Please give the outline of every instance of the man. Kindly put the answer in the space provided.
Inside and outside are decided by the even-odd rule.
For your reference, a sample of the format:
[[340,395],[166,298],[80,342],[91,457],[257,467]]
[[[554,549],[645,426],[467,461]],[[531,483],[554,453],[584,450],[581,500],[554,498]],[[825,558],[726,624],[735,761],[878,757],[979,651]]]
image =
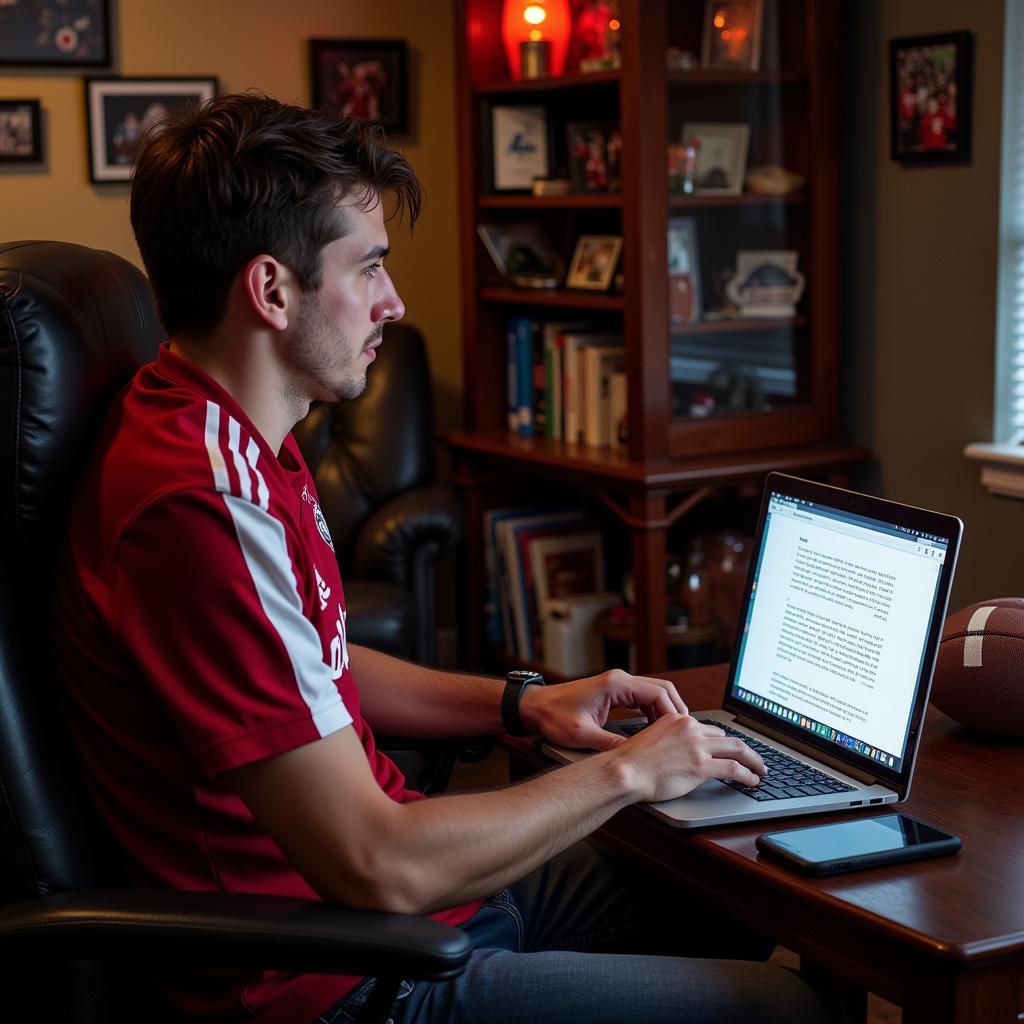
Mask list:
[[[314,401],[358,397],[386,325],[405,312],[386,270],[385,202],[416,219],[421,189],[403,157],[382,147],[379,132],[251,95],[223,97],[174,117],[140,146],[131,199],[132,223],[170,340],[134,380],[109,417],[74,510],[57,612],[58,659],[70,696],[70,720],[95,798],[141,880],[166,887],[317,896],[358,908],[424,914],[467,928],[478,947],[463,978],[445,984],[405,986],[395,1020],[784,1020],[824,1020],[822,1006],[797,977],[759,963],[600,955],[569,950],[647,953],[669,938],[675,948],[711,953],[764,947],[692,905],[663,921],[658,904],[628,890],[589,847],[575,845],[619,809],[637,801],[675,797],[716,776],[755,785],[764,766],[750,748],[692,720],[672,683],[614,672],[556,687],[505,687],[496,681],[426,670],[347,643],[346,610],[335,556],[310,475],[289,432]],[[558,742],[600,750],[589,760],[502,790],[422,800],[374,745],[374,731],[431,737],[500,731],[504,718]],[[299,1022],[346,1020],[372,986],[372,980],[267,972],[195,973],[160,980],[183,1017],[222,1021]],[[627,742],[600,728],[614,705],[647,708],[655,724]]]

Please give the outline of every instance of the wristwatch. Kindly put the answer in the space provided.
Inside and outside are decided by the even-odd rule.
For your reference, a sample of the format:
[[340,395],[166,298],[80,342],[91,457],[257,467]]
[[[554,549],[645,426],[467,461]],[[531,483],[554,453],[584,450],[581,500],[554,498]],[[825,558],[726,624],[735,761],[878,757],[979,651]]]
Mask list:
[[526,687],[530,685],[545,686],[544,677],[539,673],[528,670],[513,670],[507,673],[506,683],[501,700],[501,717],[506,733],[511,736],[527,736],[535,732],[524,725],[519,713],[519,704]]

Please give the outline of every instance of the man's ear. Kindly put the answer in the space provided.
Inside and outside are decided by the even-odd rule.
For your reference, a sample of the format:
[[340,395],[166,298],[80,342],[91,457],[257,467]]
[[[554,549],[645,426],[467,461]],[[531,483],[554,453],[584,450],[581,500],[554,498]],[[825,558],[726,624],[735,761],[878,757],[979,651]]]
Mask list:
[[297,308],[301,288],[297,279],[290,269],[273,257],[262,253],[250,260],[242,271],[242,289],[246,300],[255,315],[272,329],[279,331],[286,329]]

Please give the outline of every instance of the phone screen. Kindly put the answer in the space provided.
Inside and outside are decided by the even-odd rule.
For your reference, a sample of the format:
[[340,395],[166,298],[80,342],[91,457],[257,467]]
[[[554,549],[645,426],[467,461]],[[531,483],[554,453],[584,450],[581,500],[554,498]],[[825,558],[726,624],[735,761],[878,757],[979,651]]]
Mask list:
[[912,848],[949,838],[948,833],[897,813],[879,817],[846,821],[832,825],[816,826],[775,833],[770,836],[771,842],[803,860],[810,862],[821,862]]

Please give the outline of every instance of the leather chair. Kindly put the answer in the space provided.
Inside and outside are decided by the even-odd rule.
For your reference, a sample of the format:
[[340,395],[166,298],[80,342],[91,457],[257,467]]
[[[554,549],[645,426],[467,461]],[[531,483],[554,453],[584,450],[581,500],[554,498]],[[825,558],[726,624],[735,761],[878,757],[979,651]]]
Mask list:
[[438,980],[458,975],[467,961],[471,945],[464,932],[419,917],[354,912],[316,901],[237,894],[189,893],[118,888],[117,855],[83,787],[71,740],[60,712],[61,696],[51,660],[48,634],[53,571],[69,500],[105,407],[137,366],[152,356],[162,336],[143,274],[113,254],[57,242],[18,242],[0,245],[0,389],[3,501],[0,552],[0,988],[4,1020],[91,1022],[156,1018],[151,998],[118,1011],[128,997],[104,966],[149,963],[252,967],[376,975],[379,979],[365,1019],[385,1019],[401,978]]
[[462,509],[452,486],[435,483],[435,442],[430,370],[422,337],[414,326],[390,324],[368,374],[366,391],[358,400],[316,405],[293,432],[313,475],[342,571],[352,641],[427,665],[436,664],[435,566],[439,558],[458,547],[462,536]]

